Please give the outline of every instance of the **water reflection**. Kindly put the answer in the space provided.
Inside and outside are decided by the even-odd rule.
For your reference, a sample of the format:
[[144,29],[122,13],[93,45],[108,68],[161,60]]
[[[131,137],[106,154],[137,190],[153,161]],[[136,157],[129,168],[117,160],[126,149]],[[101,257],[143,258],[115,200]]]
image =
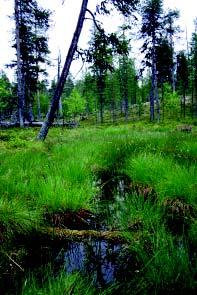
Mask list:
[[103,287],[115,281],[116,280],[118,271],[120,267],[120,258],[122,245],[118,244],[110,243],[104,240],[96,241],[91,240],[86,242],[76,242],[68,243],[66,250],[61,252],[57,259],[62,261],[64,264],[65,270],[67,273],[71,273],[77,271],[81,272],[86,275],[89,276],[95,286],[99,287]]

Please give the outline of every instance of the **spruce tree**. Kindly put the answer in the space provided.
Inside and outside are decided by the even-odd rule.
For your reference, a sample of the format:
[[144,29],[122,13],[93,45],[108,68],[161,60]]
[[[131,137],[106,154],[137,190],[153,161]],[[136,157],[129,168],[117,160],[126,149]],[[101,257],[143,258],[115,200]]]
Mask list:
[[24,120],[33,121],[33,116],[32,107],[34,94],[35,94],[37,90],[37,85],[40,72],[41,73],[46,74],[45,69],[40,66],[47,62],[46,57],[49,52],[48,47],[47,41],[46,32],[49,27],[49,20],[50,12],[47,10],[39,8],[36,0],[15,0],[15,22],[16,26],[15,33],[15,39],[16,41],[14,47],[16,48],[17,56],[17,82],[18,86],[19,108],[19,118],[21,128],[24,124]]
[[146,53],[145,57],[146,59],[146,63],[151,69],[151,84],[152,84],[150,96],[150,119],[152,122],[155,118],[155,114],[154,103],[156,100],[157,108],[157,119],[160,120],[160,110],[158,92],[157,62],[156,49],[159,42],[161,35],[162,31],[163,9],[163,0],[146,0],[143,6],[142,11],[142,19],[141,36],[144,40],[144,45],[143,43],[142,51]]

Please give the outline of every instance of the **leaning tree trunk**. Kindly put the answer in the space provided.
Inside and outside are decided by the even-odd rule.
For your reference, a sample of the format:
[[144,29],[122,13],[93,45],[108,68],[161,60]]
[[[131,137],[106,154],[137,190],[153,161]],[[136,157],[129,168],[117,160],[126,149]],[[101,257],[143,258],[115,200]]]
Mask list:
[[51,100],[48,112],[46,118],[46,119],[41,128],[37,138],[40,140],[44,140],[46,137],[48,133],[48,131],[53,122],[55,115],[59,105],[59,102],[64,86],[66,80],[69,72],[70,66],[72,62],[74,54],[77,48],[78,41],[80,36],[83,25],[83,24],[88,3],[88,0],[83,0],[82,3],[80,13],[79,15],[77,24],[70,47],[68,52],[64,66],[61,74],[53,97]]
[[15,35],[16,41],[17,61],[17,84],[18,104],[18,112],[20,127],[24,127],[24,113],[25,101],[24,84],[22,70],[21,52],[20,35],[20,25],[19,8],[20,2],[19,0],[15,0]]

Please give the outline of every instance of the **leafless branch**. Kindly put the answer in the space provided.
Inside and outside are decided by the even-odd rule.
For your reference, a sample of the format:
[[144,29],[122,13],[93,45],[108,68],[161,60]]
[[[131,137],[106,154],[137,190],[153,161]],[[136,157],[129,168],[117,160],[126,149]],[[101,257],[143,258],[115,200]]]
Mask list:
[[88,9],[85,10],[91,15],[92,18],[91,21],[92,19],[95,25],[98,30],[98,31],[102,31],[101,27],[98,25],[98,21],[96,19],[94,14]]

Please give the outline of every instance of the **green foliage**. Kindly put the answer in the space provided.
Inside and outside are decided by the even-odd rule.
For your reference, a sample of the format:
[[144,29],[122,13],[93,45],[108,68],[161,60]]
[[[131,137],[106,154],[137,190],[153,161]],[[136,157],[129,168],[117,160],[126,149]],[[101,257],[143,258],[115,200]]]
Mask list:
[[14,104],[16,107],[16,99],[13,93],[13,87],[6,75],[5,73],[1,72],[0,75],[0,112],[3,112],[7,110],[7,111],[11,111],[14,107]]
[[170,118],[176,117],[180,116],[181,109],[180,98],[177,92],[172,92],[171,87],[168,83],[164,83],[163,88],[163,97],[164,101],[163,102],[165,110],[166,116]]
[[109,14],[110,12],[110,8],[108,8],[108,4],[112,4],[115,8],[125,16],[129,18],[136,9],[137,5],[139,2],[139,0],[102,0],[100,6],[98,4],[97,9],[97,11],[101,13]]
[[170,44],[167,38],[163,39],[160,40],[158,45],[156,48],[156,53],[158,76],[158,81],[160,84],[160,85],[165,82],[166,82],[172,83],[172,79],[173,59],[173,49]]
[[[143,37],[147,38],[151,38],[151,40],[157,37],[158,37],[159,30],[161,30],[162,21],[163,7],[163,0],[149,0],[145,1],[142,11],[142,25],[141,32]],[[156,42],[156,38],[154,41]]]
[[76,118],[76,116],[82,114],[86,109],[86,102],[84,98],[85,97],[82,97],[76,88],[74,88],[71,93],[69,97],[65,98],[63,102],[63,109],[64,113],[67,117],[71,119],[72,118]]
[[188,61],[184,51],[181,51],[177,56],[177,87],[179,94],[185,97],[186,93],[187,89],[188,91],[189,81],[189,74]]
[[96,81],[94,77],[93,77],[88,71],[80,82],[80,86],[76,85],[77,88],[78,86],[81,90],[82,95],[84,98],[86,102],[86,112],[89,114],[94,112],[97,99],[97,94]]

